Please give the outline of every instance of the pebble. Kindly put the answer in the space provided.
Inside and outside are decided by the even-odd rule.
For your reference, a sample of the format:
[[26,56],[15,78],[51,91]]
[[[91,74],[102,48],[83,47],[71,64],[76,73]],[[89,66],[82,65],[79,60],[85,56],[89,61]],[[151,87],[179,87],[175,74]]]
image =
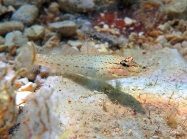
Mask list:
[[16,105],[20,106],[21,104],[25,103],[26,99],[32,92],[28,91],[22,91],[20,92],[16,92]]
[[167,42],[167,40],[164,35],[160,35],[160,37],[159,35],[155,41],[156,42],[162,44],[168,43]]
[[16,44],[20,46],[21,46],[25,45],[28,41],[29,40],[25,37],[24,36],[22,32],[18,31],[12,31],[14,32],[7,33],[5,37],[5,44],[6,44],[10,47],[14,44]]
[[187,47],[187,41],[183,41],[181,44],[181,45],[183,48]]
[[22,86],[27,84],[28,82],[29,84],[28,78],[22,78],[15,81],[16,88],[20,88]]
[[125,17],[124,21],[126,26],[131,26],[131,25],[136,23],[136,21],[128,17]]
[[102,28],[98,26],[94,26],[94,30],[98,32],[108,32],[113,35],[120,36],[120,33],[118,29],[116,28]]
[[174,48],[178,50],[179,51],[180,51],[182,47],[181,48],[181,43],[177,43],[174,45],[172,45],[172,48]]
[[52,35],[48,40],[47,40],[43,46],[43,48],[49,48],[54,47],[60,45],[61,37],[62,36],[58,33],[50,33],[49,35],[53,34]]
[[16,30],[22,31],[24,29],[24,25],[20,22],[16,21],[8,21],[6,22],[0,23],[0,35],[4,35],[9,32]]
[[7,8],[5,6],[1,6],[0,9],[0,15],[1,15],[7,12]]
[[27,91],[34,92],[37,86],[37,84],[35,83],[29,82],[25,85],[21,86],[18,90],[19,91]]
[[57,16],[61,14],[59,9],[60,7],[58,3],[54,2],[52,2],[49,7],[48,9],[48,13],[49,12]]
[[15,20],[23,22],[24,24],[28,26],[32,24],[33,24],[37,17],[39,12],[37,7],[34,5],[24,5],[22,6],[12,15],[12,19]]
[[9,52],[12,56],[13,55],[16,53],[17,48],[22,46],[26,44],[28,41],[28,39],[23,36],[22,32],[18,31],[12,31],[14,32],[7,33],[5,37],[5,44],[8,46]]
[[77,27],[75,23],[76,22],[65,20],[67,21],[57,22],[56,22],[49,24],[49,27],[52,31],[59,32],[62,36],[69,37],[75,34]]
[[5,43],[5,39],[1,36],[0,37],[0,45],[3,45]]
[[171,19],[178,18],[176,19],[182,18],[184,19],[185,18],[187,19],[186,15],[187,9],[187,0],[182,0],[178,1],[174,0],[172,1],[164,7],[164,9],[165,13],[169,16],[167,17]]
[[40,86],[46,82],[46,79],[43,78],[39,75],[37,75],[35,81],[35,83],[39,86]]
[[40,77],[45,77],[49,75],[51,71],[51,69],[43,66],[41,66],[40,71],[40,75],[39,73]]
[[44,31],[45,33],[44,27],[39,25],[35,25],[31,26],[31,27],[26,29],[24,33],[25,36],[30,40],[34,40],[41,39],[44,35]]
[[10,5],[14,7],[18,7],[24,4],[27,4],[28,2],[28,0],[23,0],[25,1],[21,0],[3,0],[3,4],[6,6],[9,6]]
[[164,32],[168,31],[172,28],[168,22],[164,23],[163,25],[159,25],[158,28],[159,29]]
[[133,131],[134,130],[130,129],[129,128],[128,135],[132,136],[133,135]]
[[60,7],[63,11],[71,12],[75,12],[75,13],[79,12],[83,13],[81,12],[85,13],[91,11],[93,11],[95,5],[93,1],[94,0],[80,0],[82,1],[78,0],[69,0],[71,1],[65,0],[58,0]]
[[4,44],[6,45],[0,45],[0,52],[5,51],[8,47],[8,45]]
[[181,41],[185,40],[185,38],[181,36],[176,36],[169,41],[172,45],[173,45],[179,42],[183,42]]
[[2,71],[6,68],[6,64],[4,62],[0,61],[0,71]]
[[83,42],[70,40],[66,43],[69,45],[74,48],[79,49],[81,48],[82,44],[82,43]]
[[5,62],[7,62],[7,58],[6,54],[1,52],[0,55],[0,61],[7,63]]
[[[37,73],[33,72],[29,73],[28,73],[26,77],[30,80],[35,80],[35,79],[37,75]],[[37,66],[36,71],[38,68]]]

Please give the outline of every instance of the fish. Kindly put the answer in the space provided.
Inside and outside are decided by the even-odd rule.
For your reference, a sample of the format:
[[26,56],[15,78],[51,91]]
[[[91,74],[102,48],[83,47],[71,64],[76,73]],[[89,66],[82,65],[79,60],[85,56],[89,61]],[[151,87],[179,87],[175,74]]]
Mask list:
[[[117,55],[103,54],[81,54],[83,53],[69,54],[43,53],[37,52],[37,48],[33,42],[28,42],[29,50],[25,51],[24,50],[24,55],[28,57],[30,56],[29,60],[26,60],[27,62],[30,61],[30,65],[37,65],[47,67],[52,69],[52,70],[61,74],[74,74],[87,77],[103,80],[110,80],[120,78],[124,78],[138,75],[141,71],[141,67],[135,61],[132,56],[125,57]],[[27,58],[21,57],[23,58],[21,59],[29,59]]]

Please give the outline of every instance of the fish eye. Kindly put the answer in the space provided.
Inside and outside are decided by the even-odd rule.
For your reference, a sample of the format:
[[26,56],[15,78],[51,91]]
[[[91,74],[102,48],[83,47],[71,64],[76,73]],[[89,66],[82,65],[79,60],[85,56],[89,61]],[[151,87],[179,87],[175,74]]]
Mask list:
[[123,61],[121,61],[120,64],[124,67],[129,67],[129,65]]

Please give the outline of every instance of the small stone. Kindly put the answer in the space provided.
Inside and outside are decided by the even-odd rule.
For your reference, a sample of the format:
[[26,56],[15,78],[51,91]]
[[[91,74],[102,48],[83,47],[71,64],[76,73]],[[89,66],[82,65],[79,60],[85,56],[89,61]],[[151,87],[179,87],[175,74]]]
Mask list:
[[16,105],[20,105],[24,103],[25,103],[25,99],[33,92],[27,91],[22,91],[20,92],[16,92]]
[[34,5],[24,5],[22,6],[13,14],[12,19],[15,20],[23,22],[24,24],[28,26],[29,25],[33,24],[33,23],[36,19],[38,15],[39,12],[37,7]]
[[131,128],[128,132],[128,135],[132,136],[133,134],[133,132]]
[[187,47],[187,41],[183,41],[181,44],[181,45],[183,48]]
[[22,47],[24,45],[28,42],[27,38],[24,37],[22,33],[23,32],[18,31],[14,31],[9,33],[5,36],[5,44],[8,46],[9,52],[12,56],[13,55],[15,54],[18,47]]
[[49,28],[53,31],[61,33],[61,35],[66,36],[64,37],[69,37],[75,34],[77,28],[75,22],[71,21],[69,21],[65,20],[67,21],[57,22],[49,24]]
[[41,39],[44,35],[44,31],[45,31],[43,26],[38,25],[35,25],[31,26],[32,27],[26,29],[24,33],[25,35],[25,37],[26,35],[28,39],[33,40]]
[[177,19],[181,18],[182,19],[186,19],[187,5],[187,0],[182,0],[178,1],[174,0],[170,2],[164,7],[164,11],[166,15],[167,13],[168,18],[171,19],[177,18]]
[[51,69],[43,66],[41,66],[40,70],[40,74],[38,74],[42,77],[45,77],[49,75],[51,71]]
[[39,75],[37,75],[35,81],[35,83],[39,86],[40,86],[45,83],[46,79],[43,78]]
[[28,82],[29,84],[29,82],[28,78],[21,78],[17,80],[14,82],[18,82],[22,85],[26,85]]
[[163,48],[164,47],[160,44],[157,44],[152,46],[152,50],[158,50]]
[[95,6],[93,0],[80,0],[82,1],[74,0],[58,0],[58,2],[60,6],[61,9],[68,12],[79,12],[83,13],[81,12],[85,13],[93,10],[94,6]]
[[81,48],[82,44],[82,42],[78,41],[69,40],[67,44],[74,48],[79,49]]
[[11,21],[9,22],[10,21],[6,22],[0,23],[0,35],[4,35],[9,32],[16,30],[22,31],[24,29],[24,25],[20,22],[16,21]]
[[176,36],[169,41],[172,45],[173,45],[179,42],[181,42],[186,38],[184,38],[180,36]]
[[180,51],[182,47],[181,48],[181,43],[177,43],[174,45],[172,45],[172,48],[174,48],[178,50],[179,51]]
[[128,17],[125,17],[124,21],[126,26],[131,26],[131,25],[136,23],[136,21]]
[[[27,78],[30,80],[35,80],[35,79],[37,75],[35,72],[30,72],[32,73],[27,74]],[[37,68],[38,70],[38,67]],[[36,70],[36,69],[35,68],[35,70]]]
[[107,53],[108,51],[107,47],[108,49],[108,45],[106,44],[100,44],[95,46],[98,50],[100,53]]
[[175,35],[173,34],[167,34],[166,33],[165,38],[169,41],[175,37]]
[[28,82],[30,83],[25,84],[27,85],[21,86],[22,87],[17,90],[19,91],[27,91],[34,92],[37,86],[36,83]]
[[104,24],[103,27],[105,29],[109,29],[109,26],[106,24]]
[[3,4],[6,6],[12,5],[10,6],[18,7],[24,4],[27,4],[29,0],[3,0]]
[[5,39],[1,36],[0,37],[0,45],[3,45],[5,43]]
[[0,52],[5,51],[8,47],[8,45],[0,45]]
[[[46,43],[45,41],[45,45],[44,43],[43,48],[51,48],[57,46],[61,45],[60,44],[61,39],[61,35],[58,33],[53,33],[53,34],[47,41]],[[51,32],[49,35],[50,37]]]
[[9,46],[10,47],[14,44],[16,44],[20,46],[22,46],[26,44],[27,44],[28,40],[28,39],[23,36],[22,32],[18,31],[14,31],[12,32],[11,32],[7,34],[6,33],[5,40],[5,44]]
[[49,7],[48,9],[48,13],[49,12],[55,15],[60,15],[60,10],[59,9],[60,7],[58,3],[54,2],[52,2]]
[[16,7],[16,8],[21,6],[27,4],[31,3],[37,6],[38,7],[39,7],[44,3],[46,3],[50,1],[51,0],[3,0],[3,4],[7,6],[12,5],[10,6]]
[[170,30],[172,28],[168,22],[164,23],[166,24],[160,25],[159,24],[158,29],[160,29],[160,30],[165,32]]
[[167,40],[164,35],[160,35],[160,37],[159,35],[155,41],[156,42],[162,44],[167,43]]
[[5,62],[7,62],[7,58],[6,54],[1,52],[0,55],[0,61],[7,63]]
[[167,42],[168,43],[163,44],[163,47],[166,47],[171,48],[173,46],[171,44]]

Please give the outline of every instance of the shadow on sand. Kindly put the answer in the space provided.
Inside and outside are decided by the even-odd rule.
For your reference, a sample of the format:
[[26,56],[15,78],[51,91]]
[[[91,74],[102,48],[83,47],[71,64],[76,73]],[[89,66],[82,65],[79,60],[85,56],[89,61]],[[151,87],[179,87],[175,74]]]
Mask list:
[[135,110],[139,113],[141,114],[145,114],[145,110],[144,109],[141,105],[139,101],[138,101],[131,95],[125,92],[123,92],[119,89],[115,88],[109,84],[107,82],[94,79],[90,79],[82,76],[76,75],[71,76],[73,75],[66,74],[68,75],[63,75],[63,77],[67,78],[75,82],[88,89],[93,91],[94,90],[101,92],[102,92],[107,95],[110,100],[114,103],[117,104],[117,103],[120,104],[125,107],[129,107],[133,110]]

